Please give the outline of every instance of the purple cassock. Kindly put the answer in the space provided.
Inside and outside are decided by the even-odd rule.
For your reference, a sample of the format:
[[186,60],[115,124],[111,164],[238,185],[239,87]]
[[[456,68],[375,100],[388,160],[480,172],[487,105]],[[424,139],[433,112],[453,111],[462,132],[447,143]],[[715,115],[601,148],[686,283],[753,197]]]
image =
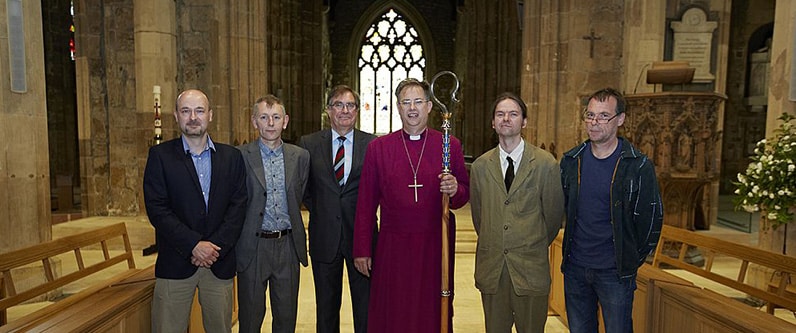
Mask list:
[[[368,145],[361,175],[355,222],[353,256],[358,257],[373,257],[368,317],[368,332],[439,332],[441,320],[441,246],[442,196],[439,177],[442,169],[442,133],[428,128],[418,140],[412,140],[402,129],[376,139]],[[458,139],[451,137],[450,150],[450,168],[458,183],[457,193],[451,198],[450,209],[463,207],[469,199],[469,179],[465,166],[461,144]],[[451,290],[453,285],[453,251],[455,244],[455,223],[451,213],[450,233],[451,265]],[[372,231],[377,225],[377,207],[380,214],[379,232],[374,254],[371,247]],[[415,183],[413,169],[418,171]]]

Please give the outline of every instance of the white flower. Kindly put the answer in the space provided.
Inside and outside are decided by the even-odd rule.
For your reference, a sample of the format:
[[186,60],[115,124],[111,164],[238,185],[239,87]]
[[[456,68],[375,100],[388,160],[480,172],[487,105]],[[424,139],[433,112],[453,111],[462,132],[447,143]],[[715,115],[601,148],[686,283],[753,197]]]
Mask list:
[[770,220],[775,220],[777,217],[777,213],[775,212],[770,212],[767,214],[767,218]]
[[785,195],[785,191],[783,190],[779,190],[777,193],[778,195],[783,196]]
[[769,196],[770,199],[775,199],[775,195],[774,193],[770,193]]
[[750,213],[752,213],[758,211],[758,206],[756,205],[743,205],[742,208],[746,211]]
[[788,167],[788,172],[794,172],[796,169],[796,165],[792,164],[789,164]]

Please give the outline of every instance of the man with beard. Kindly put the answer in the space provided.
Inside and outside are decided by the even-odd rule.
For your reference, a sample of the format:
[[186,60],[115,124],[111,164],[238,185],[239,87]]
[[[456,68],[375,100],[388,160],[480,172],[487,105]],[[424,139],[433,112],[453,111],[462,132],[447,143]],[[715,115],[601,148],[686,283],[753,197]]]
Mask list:
[[204,327],[207,332],[230,332],[233,306],[233,281],[236,259],[235,246],[241,231],[246,207],[247,194],[244,162],[239,151],[233,147],[211,141],[206,129],[214,117],[207,96],[199,90],[186,90],[177,97],[175,117],[183,136],[150,148],[144,175],[143,186],[146,209],[150,221],[155,229],[159,251],[155,266],[156,279],[152,309],[152,332],[186,332],[194,294],[198,288]]

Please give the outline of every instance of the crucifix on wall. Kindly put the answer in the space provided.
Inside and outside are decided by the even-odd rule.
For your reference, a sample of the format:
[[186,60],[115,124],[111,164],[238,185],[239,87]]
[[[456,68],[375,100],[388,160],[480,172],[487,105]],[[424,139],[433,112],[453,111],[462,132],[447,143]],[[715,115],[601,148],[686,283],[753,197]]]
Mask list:
[[590,35],[585,36],[581,37],[586,40],[589,40],[590,44],[590,58],[593,58],[594,54],[594,42],[597,40],[601,40],[602,38],[603,37],[596,36],[594,32],[594,31],[593,27],[590,31]]

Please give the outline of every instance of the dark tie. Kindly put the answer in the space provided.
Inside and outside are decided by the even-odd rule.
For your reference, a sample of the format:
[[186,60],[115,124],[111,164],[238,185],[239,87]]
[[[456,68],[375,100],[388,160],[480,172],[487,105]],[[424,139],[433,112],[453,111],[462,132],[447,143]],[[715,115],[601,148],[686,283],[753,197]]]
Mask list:
[[505,183],[507,193],[509,191],[513,181],[514,177],[514,168],[513,161],[511,157],[507,156],[508,166],[506,170],[505,177]]
[[344,136],[340,136],[336,139],[339,141],[339,146],[336,152],[333,165],[334,169],[335,176],[338,183],[341,188],[344,184],[345,160],[345,152],[344,143],[346,139]]

